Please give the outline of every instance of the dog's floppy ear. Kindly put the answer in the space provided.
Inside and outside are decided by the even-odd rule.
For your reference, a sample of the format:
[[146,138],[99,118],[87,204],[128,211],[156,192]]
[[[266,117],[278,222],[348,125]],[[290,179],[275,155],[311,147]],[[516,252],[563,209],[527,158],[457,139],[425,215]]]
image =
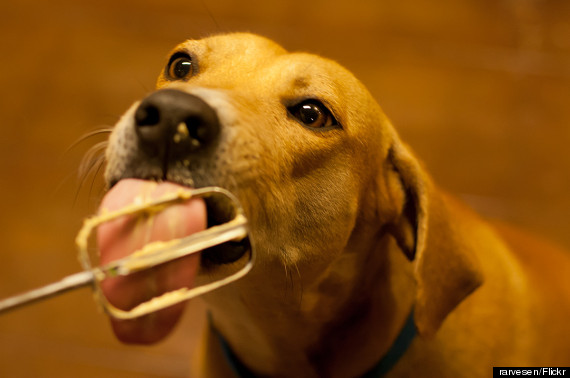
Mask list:
[[427,221],[426,212],[428,207],[425,181],[422,174],[422,170],[418,162],[404,145],[400,141],[396,139],[388,153],[388,162],[390,170],[396,173],[396,183],[393,182],[389,184],[389,188],[395,188],[402,193],[392,193],[390,197],[398,199],[399,207],[395,221],[389,225],[389,232],[393,235],[399,246],[409,260],[413,261],[419,251],[423,250],[423,246],[425,242],[427,227]]
[[388,155],[389,162],[399,177],[403,193],[405,197],[399,215],[389,229],[400,247],[409,259],[414,261],[414,273],[417,285],[415,309],[415,320],[418,331],[423,335],[433,335],[441,325],[447,315],[464,299],[482,283],[482,276],[476,259],[468,244],[461,237],[454,221],[447,210],[447,203],[437,195],[430,181],[417,160],[397,138]]

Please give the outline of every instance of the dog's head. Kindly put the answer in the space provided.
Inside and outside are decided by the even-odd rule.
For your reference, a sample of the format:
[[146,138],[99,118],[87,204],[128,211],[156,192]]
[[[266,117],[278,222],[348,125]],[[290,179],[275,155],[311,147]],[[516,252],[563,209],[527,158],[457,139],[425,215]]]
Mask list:
[[[343,250],[361,213],[380,217],[384,223],[394,217],[398,206],[385,190],[375,190],[387,185],[382,175],[391,175],[387,168],[377,177],[370,177],[370,168],[387,159],[393,134],[380,109],[362,85],[348,72],[334,62],[309,54],[290,54],[269,40],[246,34],[234,34],[184,42],[174,50],[158,80],[158,90],[133,106],[117,125],[110,140],[106,178],[110,185],[124,178],[131,177],[171,181],[194,187],[214,185],[228,189],[241,200],[252,226],[253,239],[262,259],[283,259],[290,263],[330,259]],[[374,200],[388,202],[382,206],[372,205]],[[387,198],[371,198],[373,192]]]
[[369,239],[384,233],[392,234],[410,261],[423,252],[427,230],[427,181],[418,163],[399,139],[392,126],[370,94],[352,74],[334,62],[311,54],[289,53],[268,39],[248,34],[231,34],[181,43],[171,54],[157,84],[158,90],[132,106],[118,123],[110,139],[107,155],[106,179],[109,185],[130,177],[170,181],[193,187],[220,186],[232,191],[241,201],[251,225],[251,242],[257,250],[260,264],[266,265],[274,263],[298,268],[303,279],[309,282],[323,273],[332,262],[345,252],[358,252],[349,245],[356,232]]

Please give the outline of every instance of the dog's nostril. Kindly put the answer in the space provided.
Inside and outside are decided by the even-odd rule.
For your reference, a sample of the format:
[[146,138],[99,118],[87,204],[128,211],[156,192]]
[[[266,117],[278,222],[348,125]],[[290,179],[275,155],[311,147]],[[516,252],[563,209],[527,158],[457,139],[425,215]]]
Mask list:
[[206,113],[201,115],[200,117],[192,117],[188,118],[185,122],[188,132],[188,136],[193,140],[200,143],[207,143],[214,138],[218,131],[217,123],[218,123],[217,119],[214,114],[210,114]]
[[134,116],[137,126],[153,126],[158,124],[160,120],[160,112],[158,108],[150,104],[146,104],[138,107],[136,111]]
[[195,117],[190,117],[192,118],[188,118],[185,122],[188,132],[190,138],[196,139],[200,140],[200,134],[202,134],[199,130],[204,127],[201,126],[202,121],[199,119]]

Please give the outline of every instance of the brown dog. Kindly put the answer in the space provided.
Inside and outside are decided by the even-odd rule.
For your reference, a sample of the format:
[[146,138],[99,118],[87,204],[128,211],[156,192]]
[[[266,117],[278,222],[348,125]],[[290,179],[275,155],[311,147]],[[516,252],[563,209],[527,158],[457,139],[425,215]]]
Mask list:
[[[237,363],[255,375],[290,377],[354,377],[364,375],[399,348],[388,367],[389,376],[490,377],[493,366],[570,366],[570,255],[506,227],[494,227],[436,187],[364,86],[340,65],[312,54],[290,53],[269,40],[251,34],[231,34],[184,42],[174,50],[154,93],[157,123],[169,131],[155,134],[149,124],[141,125],[140,104],[136,104],[121,118],[110,139],[106,177],[110,186],[126,177],[171,181],[188,186],[218,185],[231,191],[241,200],[251,225],[251,243],[259,255],[255,268],[243,280],[205,296],[212,319],[200,357],[199,376],[232,376],[216,333],[222,335]],[[172,147],[168,139],[184,119],[189,102],[199,125],[190,131],[192,142],[186,149]],[[418,337],[401,332],[412,313]],[[208,269],[215,270],[236,260],[223,254]],[[394,342],[403,337],[405,346],[399,347]],[[136,128],[147,127],[142,135]]]

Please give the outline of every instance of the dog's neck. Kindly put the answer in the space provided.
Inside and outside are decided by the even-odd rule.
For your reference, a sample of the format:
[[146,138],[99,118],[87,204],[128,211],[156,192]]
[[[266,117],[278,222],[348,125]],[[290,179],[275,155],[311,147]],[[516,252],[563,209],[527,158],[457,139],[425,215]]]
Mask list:
[[[344,252],[316,282],[306,286],[284,274],[282,265],[252,272],[250,276],[220,293],[213,293],[209,299],[214,322],[240,360],[252,370],[262,375],[279,376],[279,372],[287,371],[291,376],[330,376],[358,376],[374,366],[390,348],[409,313],[413,302],[414,282],[410,264],[390,237],[383,233],[375,243],[371,232],[366,239],[359,235],[354,239],[371,246],[367,254]],[[354,249],[362,251],[362,245],[356,245]],[[267,272],[273,273],[268,278]]]

